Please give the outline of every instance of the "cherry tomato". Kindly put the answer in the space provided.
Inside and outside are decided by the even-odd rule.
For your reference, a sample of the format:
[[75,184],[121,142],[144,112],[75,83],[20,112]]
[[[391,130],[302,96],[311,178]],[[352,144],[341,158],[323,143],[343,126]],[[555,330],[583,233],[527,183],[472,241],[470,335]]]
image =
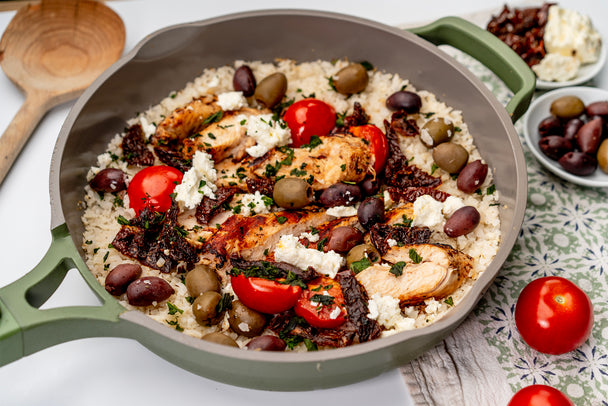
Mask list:
[[299,298],[302,291],[301,287],[280,283],[272,280],[256,277],[247,277],[241,274],[236,276],[231,276],[231,282],[233,290],[238,297],[240,301],[248,307],[263,313],[271,314],[280,313],[293,307]]
[[292,147],[299,147],[309,143],[312,135],[323,136],[328,135],[330,131],[334,128],[336,120],[336,114],[334,108],[330,105],[320,100],[308,98],[296,102],[289,106],[283,117],[291,131],[292,143]]
[[543,353],[556,355],[572,351],[584,343],[590,335],[594,319],[592,303],[586,293],[573,283],[565,278],[554,276],[550,276],[533,280],[522,290],[517,301],[514,315],[517,328],[524,341],[532,348]]
[[346,312],[342,290],[338,282],[326,277],[322,277],[308,284],[308,289],[304,290],[301,295],[294,308],[295,312],[298,316],[303,317],[311,326],[319,328],[336,328],[346,321]]
[[130,203],[130,207],[134,209],[136,213],[140,213],[147,206],[156,211],[161,212],[165,212],[170,208],[172,203],[170,195],[174,192],[175,186],[181,182],[183,175],[179,170],[169,166],[159,165],[144,168],[135,175],[128,186],[128,194]]
[[381,172],[385,165],[388,153],[388,142],[385,135],[377,126],[370,124],[360,126],[350,127],[349,130],[354,136],[367,140],[371,149],[372,154],[374,158],[373,166],[375,171],[377,174]]
[[536,384],[521,389],[511,399],[507,406],[574,406],[574,403],[565,395],[557,389],[546,385]]

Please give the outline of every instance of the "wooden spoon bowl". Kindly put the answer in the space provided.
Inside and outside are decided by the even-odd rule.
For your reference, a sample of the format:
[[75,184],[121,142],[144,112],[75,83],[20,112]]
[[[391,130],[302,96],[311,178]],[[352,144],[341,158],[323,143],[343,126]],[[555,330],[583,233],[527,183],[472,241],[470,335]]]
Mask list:
[[6,75],[26,94],[25,102],[0,138],[0,185],[25,143],[47,111],[56,105],[76,98],[106,69],[120,57],[124,49],[125,37],[124,23],[114,11],[100,2],[92,0],[43,0],[38,4],[28,5],[18,11],[7,27],[0,41],[0,64]]

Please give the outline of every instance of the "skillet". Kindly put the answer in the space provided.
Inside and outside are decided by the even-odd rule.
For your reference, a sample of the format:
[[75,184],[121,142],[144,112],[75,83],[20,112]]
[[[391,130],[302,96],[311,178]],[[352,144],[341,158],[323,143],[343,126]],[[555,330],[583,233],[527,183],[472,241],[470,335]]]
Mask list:
[[[525,162],[518,136],[512,124],[526,110],[535,86],[534,75],[520,58],[491,34],[460,19],[449,17],[407,32],[370,21],[339,14],[313,11],[274,10],[241,13],[166,28],[150,35],[99,77],[76,102],[61,129],[52,159],[50,178],[52,242],[48,252],[38,265],[24,277],[0,290],[0,366],[58,343],[85,337],[110,336],[132,338],[167,360],[202,376],[239,386],[277,390],[304,390],[342,385],[369,378],[411,360],[443,339],[464,320],[493,281],[512,248],[522,223],[527,195]],[[347,57],[352,60],[369,60],[378,68],[408,78],[416,88],[429,90],[449,105],[462,111],[483,157],[494,171],[496,187],[501,193],[502,242],[496,257],[461,304],[442,319],[430,326],[347,348],[307,353],[248,352],[195,339],[157,322],[137,311],[126,311],[96,280],[83,261],[81,211],[79,207],[88,170],[113,136],[124,128],[126,120],[160,100],[173,90],[182,88],[205,68],[231,63],[236,59],[273,61],[277,56],[301,61]],[[476,77],[433,45],[441,43],[452,45],[474,56],[493,70],[515,93],[505,109]],[[103,303],[98,307],[70,307],[38,310],[60,284],[68,270],[75,267]]]

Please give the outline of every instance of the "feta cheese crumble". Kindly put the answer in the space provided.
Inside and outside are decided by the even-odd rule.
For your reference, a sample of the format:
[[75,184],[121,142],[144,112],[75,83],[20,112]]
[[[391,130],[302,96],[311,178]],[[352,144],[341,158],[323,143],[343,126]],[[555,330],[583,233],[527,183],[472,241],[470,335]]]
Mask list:
[[214,199],[217,188],[214,182],[217,180],[217,173],[214,167],[214,163],[210,154],[200,150],[195,152],[192,162],[192,167],[184,175],[181,183],[177,185],[174,191],[176,194],[175,199],[189,209],[194,209],[202,200],[204,196]]
[[443,204],[432,197],[428,195],[422,195],[415,200],[413,206],[413,217],[412,226],[426,226],[430,228],[440,224],[445,220],[442,214]]
[[315,249],[307,248],[301,244],[296,236],[292,235],[282,235],[276,246],[274,253],[276,261],[285,262],[306,270],[309,266],[313,267],[316,271],[333,279],[345,261],[341,255],[332,250],[325,253]]
[[279,146],[283,146],[291,143],[291,132],[289,128],[282,120],[273,120],[272,114],[263,114],[261,115],[251,116],[239,115],[239,121],[243,122],[243,126],[246,126],[247,135],[255,139],[257,144],[245,150],[251,157],[260,157],[273,148]]
[[395,329],[399,331],[410,330],[415,327],[415,319],[402,316],[399,304],[399,300],[390,296],[385,296],[377,293],[372,296],[368,302],[368,308],[369,312],[367,315],[368,318],[376,320],[383,326],[388,329]]
[[242,91],[235,91],[233,92],[227,92],[219,94],[217,104],[225,111],[238,110],[244,107],[248,107],[247,99],[243,95]]
[[331,207],[326,210],[326,214],[331,216],[338,217],[347,217],[356,216],[357,214],[357,208],[354,206],[333,206],[335,207]]
[[267,203],[264,199],[265,196],[258,191],[253,194],[244,194],[240,201],[241,206],[240,210],[240,214],[244,216],[250,216],[253,214],[262,214],[270,212]]

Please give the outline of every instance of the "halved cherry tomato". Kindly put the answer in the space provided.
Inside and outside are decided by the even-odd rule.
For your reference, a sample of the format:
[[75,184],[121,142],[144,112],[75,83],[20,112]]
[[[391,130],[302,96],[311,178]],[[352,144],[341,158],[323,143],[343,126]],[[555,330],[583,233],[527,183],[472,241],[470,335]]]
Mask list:
[[166,212],[171,206],[171,197],[176,185],[180,183],[184,174],[177,169],[169,166],[161,165],[144,168],[134,176],[129,185],[127,190],[131,207],[139,214],[145,207],[150,207],[153,211]]
[[592,329],[594,317],[592,304],[587,294],[572,282],[565,278],[554,276],[549,276],[536,279],[529,283],[521,292],[517,301],[514,316],[517,328],[521,336],[528,345],[534,349],[543,353],[556,355],[570,352],[582,345],[588,338]]
[[291,131],[292,143],[292,147],[299,147],[309,143],[313,135],[321,136],[325,136],[334,128],[336,120],[336,114],[334,108],[330,105],[320,100],[316,99],[308,98],[296,102],[289,106],[283,117]]
[[293,307],[299,298],[302,291],[301,287],[280,283],[272,280],[256,277],[249,277],[241,274],[236,276],[232,275],[231,278],[232,289],[238,297],[240,301],[248,307],[263,313],[271,314],[280,313]]
[[373,166],[376,174],[380,173],[384,168],[388,154],[388,142],[385,135],[377,126],[370,124],[366,124],[366,125],[350,127],[349,130],[354,136],[367,140],[373,156],[374,158]]
[[308,289],[304,290],[301,295],[294,308],[295,312],[298,316],[303,317],[311,326],[319,328],[335,328],[346,322],[347,313],[345,307],[344,297],[339,283],[330,278],[322,277],[308,284]]
[[514,395],[507,406],[574,406],[574,404],[567,396],[557,389],[550,386],[539,384],[535,384],[523,388]]

